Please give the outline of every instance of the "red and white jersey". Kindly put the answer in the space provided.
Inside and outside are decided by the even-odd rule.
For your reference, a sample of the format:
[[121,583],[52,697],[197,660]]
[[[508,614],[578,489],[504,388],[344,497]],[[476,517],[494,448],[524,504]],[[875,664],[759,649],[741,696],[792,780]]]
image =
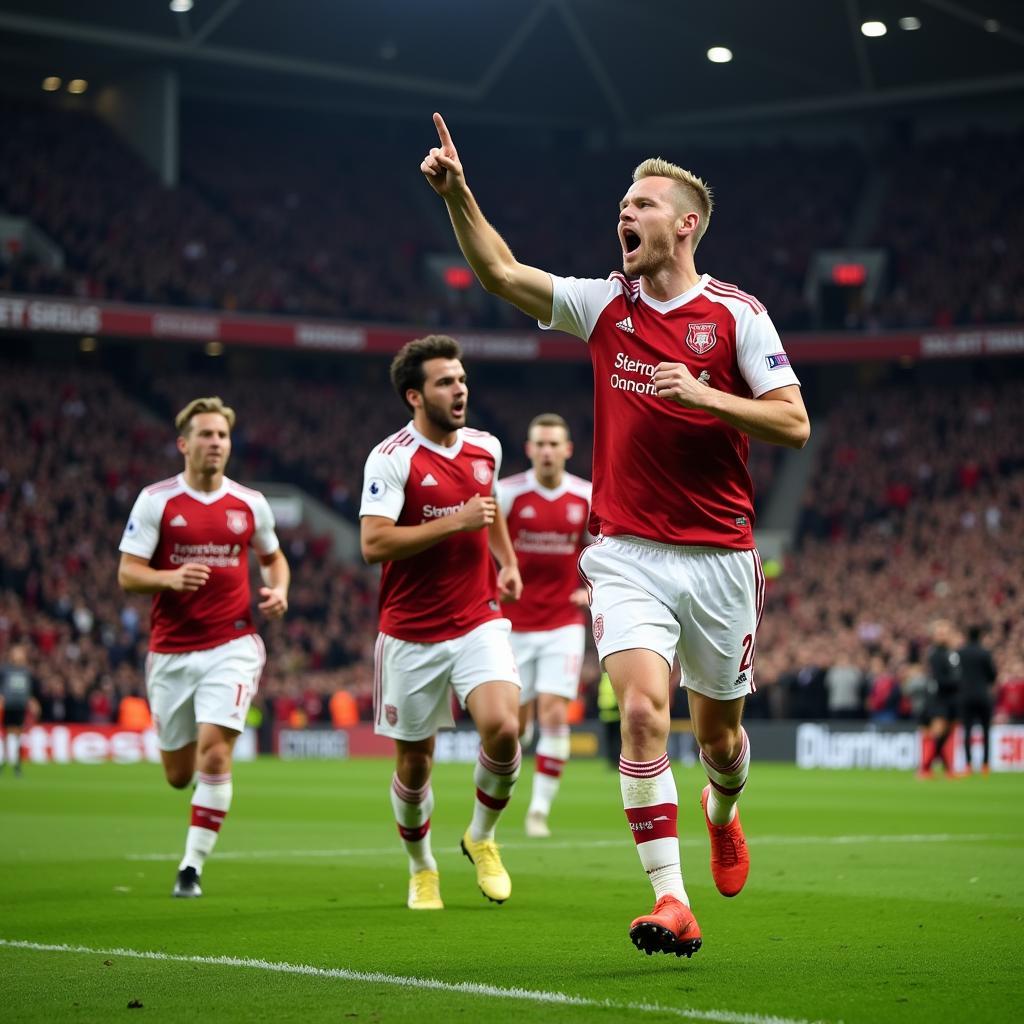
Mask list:
[[134,504],[118,550],[145,559],[157,570],[174,570],[187,563],[202,563],[213,570],[206,584],[192,592],[161,591],[153,595],[150,648],[155,653],[178,653],[210,649],[255,631],[250,604],[248,553],[251,546],[259,555],[269,555],[279,549],[273,514],[264,495],[225,478],[219,490],[207,493],[189,488],[182,474],[144,488]]
[[[497,572],[489,547],[489,529],[455,533],[415,556],[383,563],[380,591],[380,632],[404,641],[434,643],[464,635],[486,621],[503,617],[498,598]],[[360,516],[383,516],[402,526],[412,526],[454,513],[473,496],[494,494],[502,453],[500,441],[488,433],[468,428],[460,429],[452,447],[439,446],[422,435],[411,422],[373,450],[366,461]]]
[[532,469],[499,481],[499,501],[507,519],[510,536],[517,555],[524,586],[521,600],[508,605],[507,614],[516,632],[546,631],[585,622],[583,609],[569,602],[571,594],[581,586],[577,563],[579,554],[587,542],[587,523],[590,515],[591,483],[566,472],[560,485],[553,489],[540,485]]
[[734,395],[756,398],[777,388],[799,383],[771,319],[758,299],[704,274],[693,288],[665,303],[645,295],[640,284],[616,273],[604,280],[552,277],[554,290],[552,323],[540,327],[565,331],[589,342],[595,385],[595,419],[592,533],[631,535],[673,545],[704,545],[737,549],[753,549],[753,487],[746,465],[750,442],[744,433],[706,412],[687,409],[657,396],[651,377],[661,361],[684,363],[697,380]]

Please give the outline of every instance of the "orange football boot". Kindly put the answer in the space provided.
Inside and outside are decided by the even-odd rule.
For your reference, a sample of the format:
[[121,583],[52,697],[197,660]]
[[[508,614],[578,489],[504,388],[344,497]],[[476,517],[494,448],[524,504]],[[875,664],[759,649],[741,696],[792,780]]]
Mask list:
[[673,953],[677,956],[691,957],[702,945],[700,929],[689,907],[674,896],[666,895],[658,899],[651,914],[639,917],[632,922],[630,928],[630,938],[636,947],[650,955],[656,952]]
[[712,875],[718,891],[728,897],[736,896],[743,888],[749,874],[749,854],[737,809],[732,821],[724,825],[713,825],[707,815],[707,808],[711,787],[710,782],[701,793],[701,803],[710,838],[711,848],[710,866]]

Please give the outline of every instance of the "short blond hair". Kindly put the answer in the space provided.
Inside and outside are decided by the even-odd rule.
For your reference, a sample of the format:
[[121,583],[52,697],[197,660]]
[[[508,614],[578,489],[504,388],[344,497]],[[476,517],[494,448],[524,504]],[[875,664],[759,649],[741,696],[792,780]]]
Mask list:
[[555,427],[562,428],[565,432],[566,440],[571,440],[571,434],[569,426],[566,420],[560,414],[547,412],[540,414],[534,417],[529,424],[527,434],[528,439],[530,434],[535,427]]
[[233,409],[225,405],[219,396],[197,398],[188,403],[175,417],[175,424],[180,436],[187,436],[190,430],[192,419],[197,415],[208,413],[217,413],[225,417],[230,430],[234,427],[236,416]]
[[681,198],[680,207],[694,206],[699,218],[699,223],[693,235],[693,250],[695,251],[708,227],[714,204],[712,190],[704,180],[687,170],[660,157],[654,157],[643,160],[633,171],[633,183],[637,182],[644,178],[653,177],[669,178],[678,184],[677,192]]

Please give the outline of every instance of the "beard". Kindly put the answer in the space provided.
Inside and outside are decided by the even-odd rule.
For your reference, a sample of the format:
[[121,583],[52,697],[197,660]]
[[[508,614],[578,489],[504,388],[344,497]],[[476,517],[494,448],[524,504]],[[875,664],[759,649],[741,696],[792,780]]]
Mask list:
[[625,256],[623,260],[623,271],[633,278],[652,275],[668,263],[672,258],[674,250],[674,238],[670,232],[658,235],[651,235],[643,244],[643,254],[627,272]]
[[455,420],[450,412],[441,406],[424,399],[424,413],[428,421],[437,428],[449,432],[453,432],[459,429],[464,423],[464,417],[459,420]]

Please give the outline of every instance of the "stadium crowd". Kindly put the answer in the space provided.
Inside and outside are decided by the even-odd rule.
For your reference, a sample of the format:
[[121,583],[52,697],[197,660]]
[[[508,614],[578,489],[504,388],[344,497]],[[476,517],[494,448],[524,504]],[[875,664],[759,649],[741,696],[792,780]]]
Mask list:
[[1019,580],[1020,540],[1024,526],[1024,385],[1012,379],[1000,383],[913,389],[906,386],[858,390],[835,402],[820,428],[828,435],[803,500],[797,550],[787,557],[782,574],[768,585],[765,619],[758,637],[760,713],[801,717],[830,716],[915,717],[922,709],[924,665],[932,620],[947,617],[963,632],[975,624],[984,628],[984,644],[995,652],[1009,702],[1024,676],[1024,589]]
[[[450,236],[415,172],[421,142],[390,125],[358,121],[355,144],[342,130],[331,137],[283,122],[272,131],[191,111],[182,129],[182,181],[170,190],[115,133],[93,115],[8,99],[0,101],[0,211],[31,220],[65,251],[65,267],[53,270],[16,246],[0,253],[0,290],[220,309],[302,314],[434,326],[523,326],[522,317],[482,295],[475,284],[467,291],[439,288],[428,267],[429,254],[451,255]],[[885,146],[870,161],[884,170],[884,193],[869,241],[889,254],[888,279],[874,306],[858,310],[847,326],[863,329],[1024,321],[1024,263],[1012,243],[1024,227],[1018,174],[1024,143],[1019,136],[978,133],[953,146],[946,140]],[[711,182],[720,204],[701,252],[701,265],[760,297],[782,330],[814,327],[816,314],[804,290],[810,254],[850,242],[869,156],[853,143],[805,148],[779,142],[747,151],[693,150],[684,159]],[[579,173],[579,142],[552,135],[543,141],[545,160],[511,169],[492,137],[470,127],[463,143],[474,152],[474,181],[483,198],[501,196],[503,229],[521,258],[559,272],[604,276],[616,266],[615,213],[607,198],[622,193],[630,168],[645,155],[592,146],[585,175]],[[978,203],[958,201],[968,175],[977,188]],[[749,224],[758,223],[758,245],[750,245]],[[353,158],[373,145],[374,162]]]

